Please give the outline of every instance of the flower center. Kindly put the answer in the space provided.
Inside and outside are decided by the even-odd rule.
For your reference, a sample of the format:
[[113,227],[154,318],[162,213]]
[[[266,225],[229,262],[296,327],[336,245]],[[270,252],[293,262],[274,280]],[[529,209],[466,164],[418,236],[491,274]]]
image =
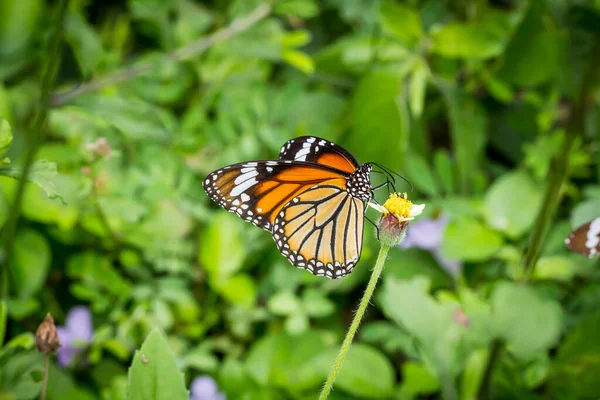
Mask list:
[[400,194],[396,193],[392,193],[383,205],[386,210],[397,217],[402,218],[409,218],[412,206],[412,202],[407,199],[407,193]]

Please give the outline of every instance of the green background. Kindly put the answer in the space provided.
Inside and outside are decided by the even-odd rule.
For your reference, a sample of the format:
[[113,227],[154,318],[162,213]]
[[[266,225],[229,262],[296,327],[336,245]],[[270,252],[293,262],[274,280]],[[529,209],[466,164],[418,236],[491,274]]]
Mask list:
[[[318,135],[346,147],[360,162],[378,162],[409,178],[416,188],[408,197],[426,206],[423,218],[449,217],[439,252],[464,264],[458,274],[447,273],[429,252],[419,249],[393,249],[356,341],[347,356],[330,399],[597,399],[600,395],[600,272],[598,262],[567,251],[563,241],[572,229],[600,215],[600,114],[597,78],[600,61],[600,1],[280,0],[272,3],[255,0],[157,0],[71,1],[63,14],[58,1],[4,0],[0,2],[0,223],[2,227],[0,327],[0,400],[38,398],[44,358],[35,352],[33,334],[48,311],[60,326],[71,308],[83,304],[92,311],[94,336],[77,363],[63,369],[51,358],[48,399],[185,399],[192,379],[210,374],[228,399],[316,399],[368,280],[378,248],[374,230],[367,222],[361,261],[350,276],[334,281],[293,268],[277,251],[269,234],[216,207],[202,190],[201,182],[208,173],[227,164],[256,159],[275,159],[283,142],[300,135]],[[14,203],[28,155],[33,163],[21,200]],[[110,158],[95,154],[89,146],[104,137],[110,148]]]

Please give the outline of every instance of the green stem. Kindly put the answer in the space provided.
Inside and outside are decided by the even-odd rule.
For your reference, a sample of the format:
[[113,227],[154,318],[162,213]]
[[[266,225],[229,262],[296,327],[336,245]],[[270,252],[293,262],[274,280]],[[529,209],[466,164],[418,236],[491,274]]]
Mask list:
[[345,356],[351,345],[367,307],[371,299],[378,280],[381,274],[390,246],[382,243],[375,266],[368,284],[357,311],[353,319],[331,371],[318,400],[326,400],[332,388]]
[[49,368],[49,354],[45,352],[44,357],[44,369],[42,385],[40,400],[45,400],[46,396],[48,378]]
[[566,133],[561,152],[558,156],[552,159],[548,176],[549,183],[546,187],[541,208],[537,216],[529,241],[527,252],[523,258],[522,264],[525,280],[529,279],[533,274],[545,235],[561,196],[560,191],[567,177],[569,162],[569,156],[576,138],[584,133],[585,128],[586,112],[589,101],[597,82],[600,59],[600,38],[597,38],[592,51],[592,57],[587,67],[579,96],[574,99],[572,110],[566,129]]
[[56,15],[53,22],[54,29],[48,43],[46,61],[43,67],[40,85],[41,89],[40,101],[35,114],[29,127],[29,138],[27,148],[25,149],[24,162],[21,179],[19,180],[14,199],[10,208],[11,212],[3,229],[3,244],[4,256],[0,261],[0,299],[6,298],[8,289],[9,267],[12,256],[14,238],[20,213],[20,207],[28,176],[38,150],[44,139],[46,117],[50,105],[51,93],[60,62],[60,47],[66,13],[68,8],[68,0],[63,0],[57,4]]

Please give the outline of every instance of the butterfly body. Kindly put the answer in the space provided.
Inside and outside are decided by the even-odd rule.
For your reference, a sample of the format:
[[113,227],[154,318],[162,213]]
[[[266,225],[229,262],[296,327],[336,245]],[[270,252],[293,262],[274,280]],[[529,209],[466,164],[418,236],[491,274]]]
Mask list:
[[271,232],[277,248],[296,267],[305,269],[316,275],[338,278],[348,275],[359,260],[362,246],[364,204],[373,196],[370,181],[371,164],[360,165],[346,150],[324,139],[313,137],[301,137],[287,142],[282,147],[279,160],[267,161],[253,161],[234,164],[215,171],[208,175],[203,182],[203,186],[208,195],[223,208],[238,215],[244,220]]

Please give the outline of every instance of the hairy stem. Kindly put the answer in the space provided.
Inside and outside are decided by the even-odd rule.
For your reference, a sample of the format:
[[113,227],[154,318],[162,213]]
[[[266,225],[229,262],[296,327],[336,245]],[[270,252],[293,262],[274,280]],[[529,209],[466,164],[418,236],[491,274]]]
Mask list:
[[0,261],[0,299],[5,299],[8,290],[9,266],[12,256],[14,238],[20,213],[20,207],[28,176],[38,150],[44,140],[45,132],[45,123],[50,103],[51,93],[60,62],[60,48],[68,2],[68,0],[63,0],[57,3],[56,14],[53,24],[54,28],[47,47],[47,54],[44,58],[46,62],[43,67],[40,85],[41,89],[40,100],[33,118],[28,130],[29,131],[27,145],[25,152],[21,178],[18,182],[15,196],[10,208],[11,212],[5,224],[2,237],[3,241],[4,256]]
[[45,400],[46,395],[48,378],[49,370],[49,354],[47,353],[45,354],[44,355],[44,369],[42,385],[41,391],[40,400]]
[[[247,30],[269,15],[272,7],[269,3],[262,3],[248,14],[235,20],[228,26],[215,32],[207,37],[194,42],[175,50],[171,53],[165,55],[165,60],[170,61],[185,61],[201,54],[214,45],[227,40]],[[52,97],[52,106],[58,106],[63,105],[72,101],[76,98],[81,96],[121,82],[125,82],[140,76],[156,68],[156,62],[147,62],[130,65],[117,70],[104,76],[99,77],[88,82],[56,94]]]
[[390,246],[382,243],[374,269],[364,294],[361,300],[357,311],[353,319],[331,371],[318,400],[326,400],[333,387],[335,380],[340,369],[345,356],[350,347],[355,336],[366,309],[371,299],[378,280],[381,274]]

